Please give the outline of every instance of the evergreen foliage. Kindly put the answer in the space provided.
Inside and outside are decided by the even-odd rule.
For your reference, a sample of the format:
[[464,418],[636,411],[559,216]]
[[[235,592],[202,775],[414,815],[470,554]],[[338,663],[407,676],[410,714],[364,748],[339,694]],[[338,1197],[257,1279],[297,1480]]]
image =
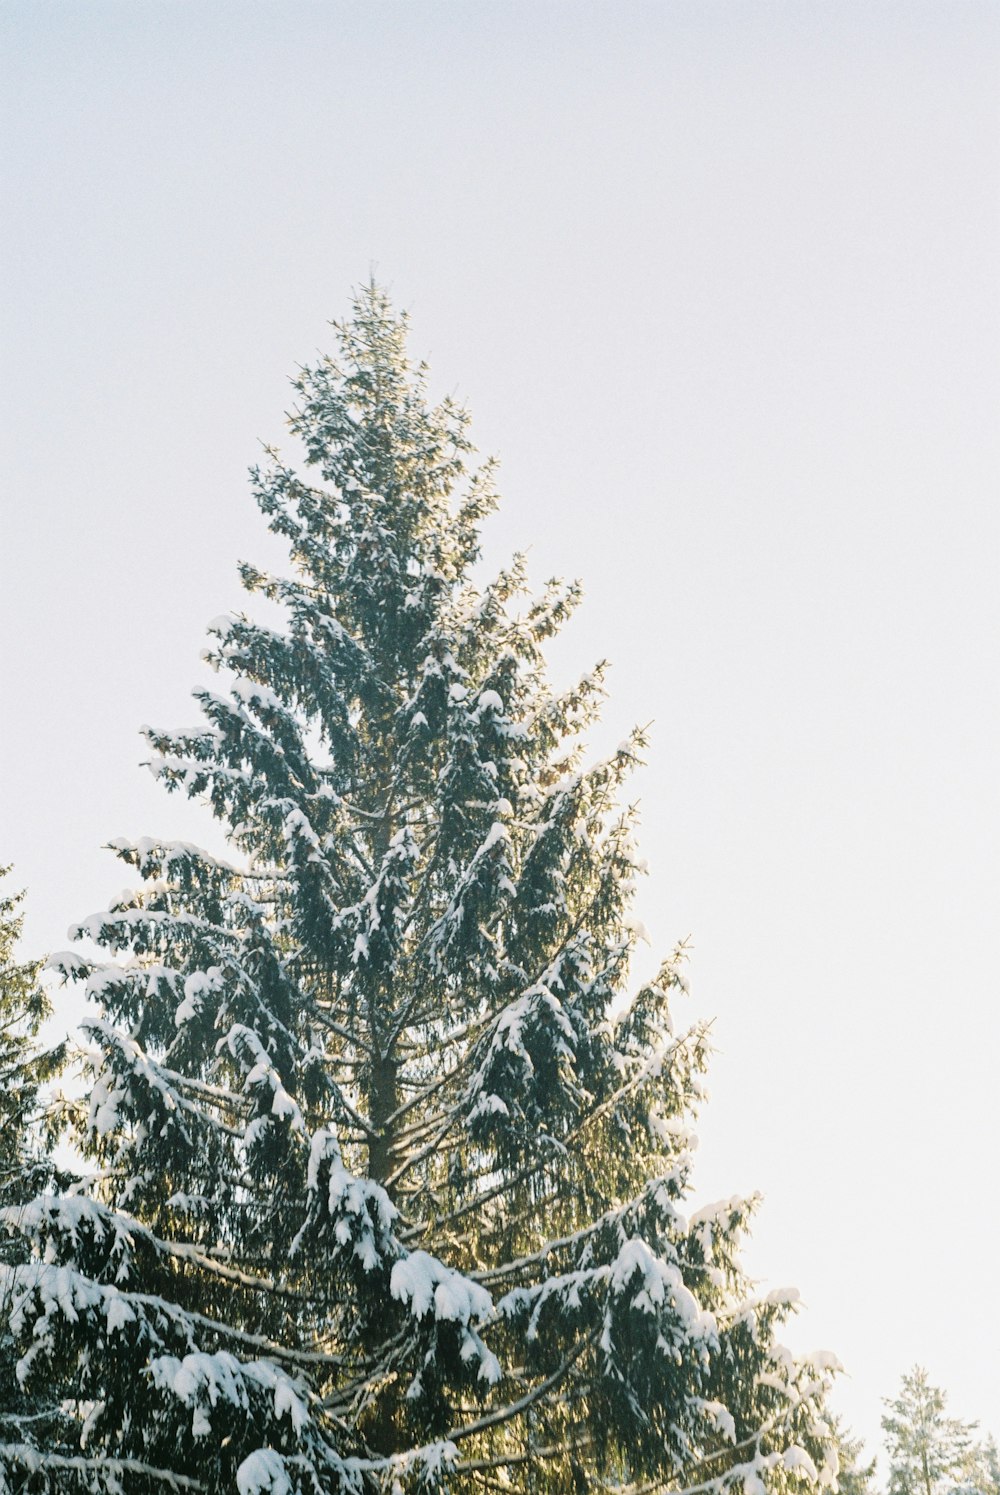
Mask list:
[[967,1485],[979,1452],[973,1440],[974,1424],[946,1417],[946,1393],[929,1383],[926,1370],[916,1365],[903,1379],[899,1397],[886,1400],[887,1411],[881,1420],[889,1459],[889,1495],[933,1495]]
[[[43,962],[18,962],[15,949],[22,931],[23,917],[18,910],[24,894],[0,895],[0,1200],[4,1205],[26,1202],[37,1190],[48,1168],[36,1132],[39,1087],[57,1071],[63,1055],[61,1046],[44,1052],[38,1042],[39,1029],[50,1013],[49,1003],[39,979]],[[9,867],[0,867],[0,879],[10,873]]]
[[197,691],[205,725],[182,733],[148,730],[154,772],[166,788],[207,800],[229,835],[231,860],[156,838],[114,847],[140,884],[77,930],[100,954],[73,951],[55,964],[89,991],[92,1089],[79,1140],[95,1171],[86,1188],[37,1198],[18,1222],[33,1259],[14,1269],[13,1326],[23,1384],[72,1386],[45,1448],[0,1450],[12,1489],[103,1492],[233,1491],[243,1495],[435,1491],[760,1490],[833,1482],[836,1456],[823,1408],[833,1357],[795,1358],[774,1339],[794,1295],[756,1296],[739,1263],[739,1241],[754,1202],[736,1198],[689,1215],[690,1130],[707,1052],[703,1028],[674,1032],[669,998],[683,984],[677,957],[635,990],[629,972],[637,936],[628,911],[639,866],[621,790],[644,745],[635,733],[604,762],[585,765],[580,738],[602,700],[601,668],[560,694],[547,685],[542,649],[577,604],[578,588],[554,583],[528,597],[522,558],[485,585],[477,581],[480,524],[495,506],[493,465],[473,468],[465,414],[449,400],[429,405],[423,367],[408,363],[403,319],[374,284],[360,292],[333,357],[301,372],[291,428],[304,447],[305,476],[274,453],[251,475],[256,502],[292,557],[286,577],[242,565],[243,584],[282,608],[282,627],[228,615],[209,625],[220,689]]
[[830,1419],[837,1446],[837,1489],[840,1495],[875,1495],[875,1483],[876,1459],[866,1460],[863,1439],[855,1436],[838,1416]]
[[[45,1397],[26,1396],[14,1374],[17,1355],[8,1324],[13,1305],[11,1291],[16,1268],[25,1266],[30,1249],[19,1227],[31,1199],[50,1182],[52,1172],[40,1133],[39,1088],[56,1074],[63,1059],[63,1046],[42,1049],[38,1032],[51,1010],[40,980],[41,962],[19,962],[15,950],[22,931],[23,918],[18,910],[23,894],[0,896],[0,1444],[6,1439],[35,1442],[46,1427]],[[0,1446],[0,1490],[2,1486],[3,1450]],[[2,1230],[2,1221],[10,1222],[10,1230]],[[11,871],[0,867],[0,878]]]
[[977,1495],[1000,1495],[1000,1451],[993,1436],[989,1436],[975,1448],[965,1482],[966,1487],[977,1492]]

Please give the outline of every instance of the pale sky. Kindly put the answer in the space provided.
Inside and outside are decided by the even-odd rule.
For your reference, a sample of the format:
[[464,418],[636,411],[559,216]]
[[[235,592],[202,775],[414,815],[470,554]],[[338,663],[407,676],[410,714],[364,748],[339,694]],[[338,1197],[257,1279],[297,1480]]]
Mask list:
[[797,1346],[833,1348],[848,1369],[837,1404],[876,1449],[881,1400],[916,1360],[949,1392],[951,1412],[1000,1430],[998,826],[1000,471],[1000,5],[959,0],[730,0],[527,3],[7,0],[0,11],[2,72],[3,500],[0,558],[0,854],[29,892],[26,951],[64,948],[69,923],[104,905],[128,878],[101,844],[115,835],[209,835],[195,809],[164,795],[141,769],[140,723],[192,723],[206,621],[242,603],[234,561],[275,557],[244,483],[261,441],[283,442],[289,374],[331,342],[327,327],[372,268],[413,316],[413,351],[430,359],[435,389],[467,398],[481,450],[500,454],[504,508],[487,533],[490,562],[530,545],[533,576],[580,575],[587,602],[552,656],[557,677],[610,656],[612,696],[595,752],[652,719],[650,762],[637,783],[649,876],[639,908],[659,954],[690,933],[692,994],[679,1017],[715,1016],[711,1098],[700,1119],[699,1198],[760,1190],[766,1197],[746,1259],[767,1287],[796,1283],[807,1306],[788,1336]]

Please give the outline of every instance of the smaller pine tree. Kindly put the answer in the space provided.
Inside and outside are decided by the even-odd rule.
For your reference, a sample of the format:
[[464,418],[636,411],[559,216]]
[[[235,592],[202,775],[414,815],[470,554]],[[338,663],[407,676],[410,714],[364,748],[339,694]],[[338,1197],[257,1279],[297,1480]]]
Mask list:
[[881,1419],[890,1462],[888,1495],[937,1495],[964,1483],[974,1449],[972,1434],[977,1425],[946,1417],[946,1393],[929,1383],[926,1371],[919,1365],[903,1376],[899,1397],[884,1400],[888,1411]]
[[[15,951],[23,926],[23,915],[18,912],[24,893],[0,896],[0,1205],[10,1206],[27,1201],[36,1194],[50,1172],[38,1139],[38,1095],[41,1085],[56,1073],[63,1059],[63,1046],[45,1050],[39,1045],[39,1030],[50,1014],[50,1004],[39,979],[42,961],[17,962]],[[0,868],[0,878],[9,874],[10,866]]]
[[972,1472],[974,1487],[983,1495],[1000,1495],[1000,1452],[995,1439],[990,1435],[975,1451],[974,1463]]
[[965,1463],[964,1467],[951,1495],[1000,1495],[1000,1456],[995,1439],[990,1435],[984,1441],[973,1446]]
[[837,1488],[839,1495],[875,1495],[876,1490],[875,1481],[876,1459],[866,1460],[863,1440],[853,1434],[841,1418],[835,1417],[831,1419],[838,1461]]
[[[45,1411],[37,1398],[26,1396],[13,1371],[17,1359],[8,1325],[13,1267],[25,1260],[26,1248],[19,1226],[26,1204],[50,1182],[52,1171],[40,1138],[39,1088],[57,1072],[63,1059],[63,1045],[44,1050],[39,1041],[40,1028],[50,1013],[47,996],[39,980],[41,961],[18,962],[15,952],[24,921],[19,909],[23,893],[0,897],[0,1495],[4,1495],[3,1445],[15,1443],[30,1449],[44,1435]],[[0,877],[10,872],[9,866],[0,868]]]

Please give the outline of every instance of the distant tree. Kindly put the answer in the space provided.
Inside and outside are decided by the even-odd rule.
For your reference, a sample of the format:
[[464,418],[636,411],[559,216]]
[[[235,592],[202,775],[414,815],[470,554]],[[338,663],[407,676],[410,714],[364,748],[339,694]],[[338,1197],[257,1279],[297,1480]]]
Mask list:
[[[50,1013],[50,1005],[39,979],[42,961],[17,962],[15,950],[22,931],[23,917],[18,911],[23,893],[0,896],[0,1206],[23,1202],[33,1196],[47,1167],[37,1133],[38,1088],[56,1072],[63,1053],[60,1047],[44,1051],[37,1040],[41,1026]],[[0,879],[10,873],[9,867],[0,867]]]
[[[21,1228],[30,1201],[51,1180],[52,1171],[39,1130],[39,1089],[57,1072],[63,1057],[63,1047],[42,1048],[38,1032],[51,1010],[40,980],[41,961],[20,962],[16,957],[16,947],[24,921],[18,910],[23,894],[0,896],[0,1443],[16,1443],[30,1449],[44,1436],[48,1420],[46,1410],[52,1399],[47,1388],[26,1396],[14,1372],[17,1361],[10,1324],[17,1268],[26,1264],[29,1249]],[[3,1449],[0,1445],[0,1493],[3,1489]],[[10,867],[0,868],[0,877],[6,876]]]
[[280,627],[228,615],[209,626],[224,688],[197,692],[206,721],[192,732],[148,732],[155,771],[165,786],[208,800],[229,836],[229,859],[160,839],[115,847],[140,884],[79,928],[93,944],[58,961],[91,995],[92,1095],[82,1144],[95,1166],[90,1191],[34,1201],[23,1220],[34,1258],[21,1272],[13,1318],[27,1384],[73,1388],[43,1452],[8,1467],[33,1490],[218,1495],[403,1495],[403,1491],[538,1495],[605,1489],[788,1490],[833,1478],[823,1407],[833,1357],[795,1358],[776,1337],[792,1297],[756,1294],[738,1255],[753,1202],[738,1198],[689,1214],[692,1115],[707,1054],[703,1029],[675,1032],[669,1007],[684,979],[674,958],[645,982],[629,975],[638,936],[630,908],[639,867],[621,790],[643,746],[634,734],[603,762],[586,766],[579,741],[602,696],[600,669],[564,693],[548,686],[542,649],[577,602],[578,588],[555,583],[527,601],[522,562],[483,583],[477,568],[480,523],[495,504],[491,467],[470,471],[466,417],[451,401],[429,406],[423,369],[407,360],[404,322],[372,285],[339,331],[338,354],[301,373],[292,428],[305,447],[305,476],[273,455],[253,479],[258,506],[290,550],[289,576],[242,566],[244,584],[283,610]]
[[969,1495],[1000,1495],[1000,1456],[995,1439],[989,1435],[984,1441],[976,1445],[971,1451],[960,1485],[961,1489]]
[[917,1365],[903,1378],[899,1397],[884,1400],[888,1411],[881,1419],[889,1461],[889,1495],[938,1495],[964,1483],[976,1450],[972,1435],[977,1425],[946,1417],[946,1393],[929,1383],[926,1370]]
[[981,1463],[988,1495],[1000,1495],[1000,1453],[996,1440],[993,1436],[989,1436],[981,1448]]
[[837,1486],[840,1495],[875,1495],[875,1481],[876,1459],[866,1460],[863,1440],[853,1435],[842,1419],[835,1417],[831,1420],[835,1438],[838,1465]]

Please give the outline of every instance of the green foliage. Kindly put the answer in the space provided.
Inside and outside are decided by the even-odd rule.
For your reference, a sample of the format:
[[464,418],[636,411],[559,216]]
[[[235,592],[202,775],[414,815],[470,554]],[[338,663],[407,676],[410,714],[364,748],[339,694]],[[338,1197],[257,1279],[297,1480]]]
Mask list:
[[791,1295],[756,1296],[738,1255],[754,1200],[734,1199],[689,1216],[691,1134],[707,1049],[703,1027],[675,1031],[670,1002],[684,986],[679,954],[647,981],[635,980],[633,817],[619,797],[644,744],[635,733],[605,761],[587,765],[581,737],[602,699],[601,668],[562,694],[548,686],[542,648],[577,604],[579,588],[554,582],[531,598],[521,560],[485,584],[477,576],[480,523],[496,504],[493,465],[473,468],[465,414],[450,401],[429,404],[424,369],[407,361],[404,321],[372,285],[337,332],[339,354],[301,372],[290,427],[305,451],[305,476],[273,453],[251,479],[259,509],[290,550],[290,576],[242,565],[244,586],[280,605],[285,624],[271,629],[240,613],[209,625],[222,689],[197,691],[205,725],[189,732],[147,731],[154,772],[166,788],[206,800],[228,832],[232,861],[162,840],[115,844],[140,884],[78,929],[102,955],[72,951],[55,963],[91,995],[92,1088],[79,1139],[96,1172],[89,1189],[33,1201],[19,1223],[33,1257],[17,1274],[12,1322],[25,1385],[60,1389],[61,1420],[44,1447],[6,1453],[10,1470],[32,1469],[33,1489],[144,1494],[170,1489],[292,1495],[617,1489],[786,1490],[833,1479],[832,1440],[822,1413],[833,1357],[795,1358],[776,1341]]
[[[0,896],[0,1207],[12,1207],[28,1202],[54,1175],[48,1151],[55,1135],[55,1120],[42,1112],[39,1090],[60,1072],[67,1056],[65,1043],[43,1047],[40,1040],[41,1027],[51,1015],[51,1005],[40,979],[42,960],[17,961],[15,952],[24,922],[19,909],[24,893]],[[10,867],[0,867],[0,878],[10,873]]]
[[831,1420],[836,1443],[838,1467],[837,1484],[839,1495],[875,1495],[875,1480],[876,1458],[866,1461],[863,1440],[854,1436],[841,1419],[836,1417]]
[[[39,1087],[57,1071],[64,1053],[61,1047],[42,1052],[38,1043],[39,1029],[50,1013],[48,1000],[39,980],[41,961],[19,963],[14,955],[24,919],[17,911],[24,894],[0,896],[0,1204],[12,1204],[30,1198],[37,1189],[45,1166],[35,1133]],[[0,877],[8,875],[10,867],[0,868]]]
[[[18,911],[23,894],[0,896],[0,1437],[20,1437],[27,1429],[33,1441],[49,1425],[49,1398],[44,1391],[26,1396],[15,1375],[16,1352],[10,1326],[10,1311],[14,1305],[11,1287],[16,1269],[26,1264],[28,1246],[19,1229],[33,1197],[54,1177],[40,1133],[40,1088],[57,1073],[63,1059],[62,1045],[46,1050],[40,1046],[39,1032],[51,1009],[40,981],[41,961],[19,962],[15,954],[24,919]],[[0,1491],[5,1487],[0,1449]],[[0,867],[0,877],[11,870]]]
[[1000,1455],[995,1438],[989,1435],[984,1442],[978,1445],[974,1452],[969,1471],[969,1483],[982,1495],[1000,1495]]
[[881,1420],[889,1461],[889,1495],[932,1495],[965,1484],[977,1453],[972,1435],[976,1425],[945,1416],[946,1396],[942,1390],[931,1385],[923,1368],[916,1365],[903,1379],[900,1393],[895,1399],[886,1399],[887,1412]]

